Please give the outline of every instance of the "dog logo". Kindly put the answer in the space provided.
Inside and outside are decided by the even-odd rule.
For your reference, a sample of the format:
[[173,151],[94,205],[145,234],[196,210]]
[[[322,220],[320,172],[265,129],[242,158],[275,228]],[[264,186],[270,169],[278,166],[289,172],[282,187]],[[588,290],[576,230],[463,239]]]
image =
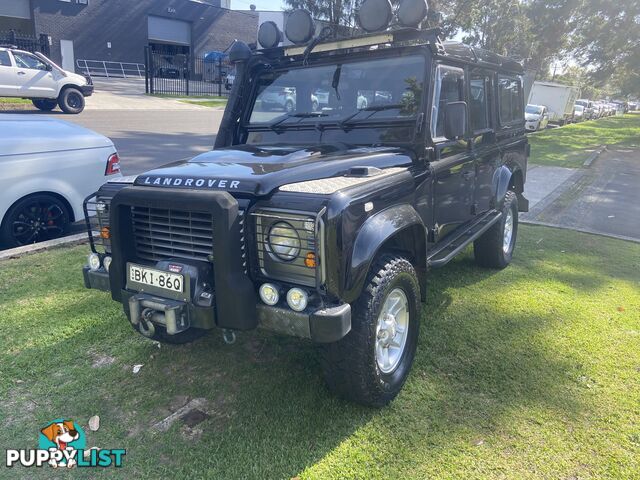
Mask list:
[[53,467],[64,466],[71,468],[77,464],[76,455],[73,451],[84,450],[86,443],[84,433],[80,427],[73,421],[60,419],[53,422],[40,430],[40,434],[39,448],[51,451],[56,449],[63,453],[63,460],[58,462],[54,457],[48,463]]

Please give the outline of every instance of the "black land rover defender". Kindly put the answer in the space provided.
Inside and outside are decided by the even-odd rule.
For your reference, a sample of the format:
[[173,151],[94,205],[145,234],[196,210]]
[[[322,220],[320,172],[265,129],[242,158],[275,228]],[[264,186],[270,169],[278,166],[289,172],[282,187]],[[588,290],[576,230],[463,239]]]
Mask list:
[[[281,48],[277,30],[271,47],[253,51],[237,41],[230,52],[236,76],[214,150],[184,162],[106,184],[85,203],[92,253],[83,273],[86,287],[111,291],[112,299],[122,304],[132,326],[148,338],[171,343],[186,343],[217,327],[231,342],[235,331],[263,328],[321,343],[323,370],[331,390],[365,405],[383,406],[397,395],[409,373],[416,350],[429,269],[443,266],[473,242],[476,262],[483,267],[505,268],[512,259],[518,226],[518,212],[529,208],[523,193],[529,147],[526,139],[521,65],[507,58],[461,44],[440,42],[437,30],[398,28],[339,39],[324,30],[320,36],[296,35],[295,24],[289,37],[297,38],[298,45]],[[269,44],[269,25],[260,31],[262,45]],[[285,99],[295,100],[287,109]]]

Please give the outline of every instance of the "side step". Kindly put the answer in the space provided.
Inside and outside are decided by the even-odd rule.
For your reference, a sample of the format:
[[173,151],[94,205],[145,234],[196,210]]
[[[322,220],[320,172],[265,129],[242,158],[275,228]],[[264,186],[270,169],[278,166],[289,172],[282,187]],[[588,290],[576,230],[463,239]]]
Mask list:
[[497,222],[502,217],[502,213],[494,210],[486,214],[468,227],[460,232],[455,234],[442,245],[437,245],[435,249],[429,253],[427,261],[428,267],[433,268],[442,267],[448,263],[471,243],[478,238]]

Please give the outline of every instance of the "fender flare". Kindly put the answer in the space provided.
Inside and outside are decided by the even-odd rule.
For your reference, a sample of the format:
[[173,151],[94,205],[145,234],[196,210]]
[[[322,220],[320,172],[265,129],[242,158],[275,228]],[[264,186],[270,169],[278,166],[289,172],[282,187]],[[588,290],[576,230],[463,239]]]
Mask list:
[[503,204],[506,194],[509,189],[510,184],[513,173],[506,165],[501,165],[494,173],[494,177],[493,179],[495,195],[495,204],[496,208],[500,209]]
[[[426,268],[426,229],[422,220],[414,208],[408,204],[402,204],[385,209],[366,220],[360,229],[353,246],[351,256],[347,258],[346,272],[344,281],[343,300],[349,302],[356,301],[364,287],[371,264],[383,245],[399,233],[413,227],[421,233],[416,246],[418,250],[414,253],[417,261],[424,260]],[[417,270],[422,270],[421,266],[417,264]]]

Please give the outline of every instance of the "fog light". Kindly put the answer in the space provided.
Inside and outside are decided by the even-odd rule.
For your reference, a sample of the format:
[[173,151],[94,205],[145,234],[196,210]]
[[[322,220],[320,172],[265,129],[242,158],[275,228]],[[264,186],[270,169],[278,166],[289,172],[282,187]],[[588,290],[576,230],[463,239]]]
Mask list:
[[108,256],[106,256],[103,260],[103,265],[106,271],[109,272],[109,269],[112,262],[112,257]]
[[304,310],[307,306],[308,302],[308,296],[306,292],[298,288],[293,288],[288,291],[287,296],[287,302],[290,308],[295,311],[300,312]]
[[274,284],[266,283],[259,288],[259,294],[262,301],[266,304],[272,306],[278,303],[279,299],[279,293],[277,288]]
[[88,258],[88,260],[89,266],[92,271],[96,271],[100,269],[101,263],[99,255],[95,253],[91,253]]

